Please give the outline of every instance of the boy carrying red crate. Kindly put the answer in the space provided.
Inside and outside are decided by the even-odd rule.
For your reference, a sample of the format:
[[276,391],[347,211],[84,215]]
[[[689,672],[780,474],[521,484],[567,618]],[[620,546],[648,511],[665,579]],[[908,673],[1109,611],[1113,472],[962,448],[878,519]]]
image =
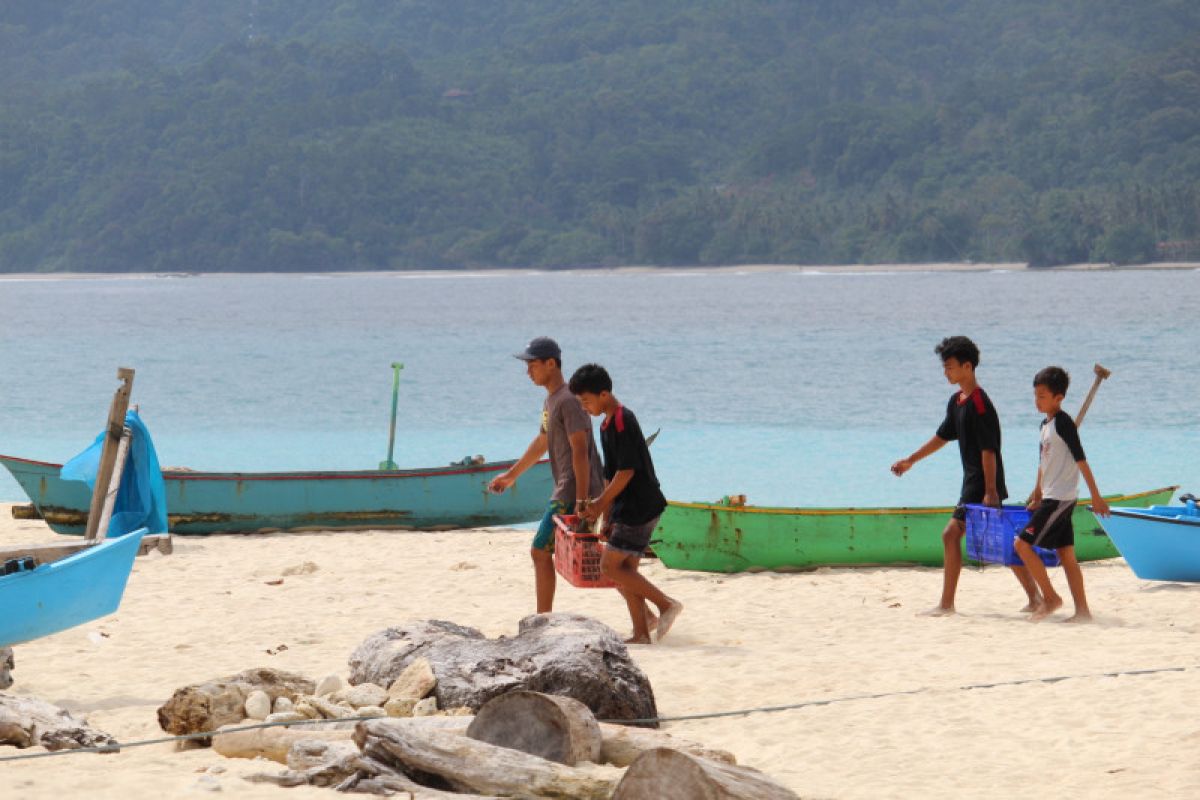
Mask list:
[[1069,377],[1065,370],[1051,365],[1038,372],[1033,379],[1035,407],[1046,416],[1041,425],[1041,446],[1037,483],[1028,500],[1028,507],[1033,513],[1028,525],[1014,543],[1015,549],[1039,587],[1042,599],[1032,615],[1031,621],[1041,621],[1062,606],[1063,600],[1054,590],[1045,567],[1033,547],[1053,549],[1058,553],[1075,606],[1075,614],[1066,622],[1088,622],[1092,619],[1085,595],[1082,572],[1075,556],[1072,516],[1077,500],[1079,476],[1083,475],[1092,497],[1092,508],[1097,515],[1108,516],[1109,506],[1101,496],[1083,451],[1075,422],[1061,407],[1069,385]]
[[[606,485],[603,492],[580,511],[581,516],[593,522],[607,512],[608,541],[601,562],[602,573],[613,581],[626,602],[633,626],[633,635],[626,643],[651,644],[650,628],[655,627],[659,642],[666,636],[683,607],[682,603],[667,596],[637,571],[639,563],[666,503],[658,482],[645,438],[633,412],[622,406],[612,392],[612,379],[601,365],[587,364],[575,371],[569,382],[569,388],[590,415],[605,416],[600,428]],[[647,603],[657,606],[659,613],[656,618]]]

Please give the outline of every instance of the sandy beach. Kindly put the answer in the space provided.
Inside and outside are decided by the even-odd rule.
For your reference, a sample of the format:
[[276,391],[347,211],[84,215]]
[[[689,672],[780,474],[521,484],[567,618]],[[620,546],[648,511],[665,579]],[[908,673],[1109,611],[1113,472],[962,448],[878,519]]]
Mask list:
[[[1024,621],[1018,585],[1004,568],[967,569],[960,584],[958,616],[936,620],[915,615],[935,601],[941,580],[937,569],[832,569],[806,573],[725,575],[677,572],[648,561],[648,575],[687,606],[663,644],[633,647],[634,658],[652,681],[661,715],[674,716],[807,703],[791,710],[667,723],[663,729],[731,752],[807,798],[1081,796],[1195,797],[1200,794],[1200,724],[1191,702],[1200,692],[1200,586],[1139,581],[1121,560],[1084,565],[1096,625],[1061,625],[1062,611],[1040,626]],[[15,695],[41,698],[86,716],[93,725],[126,742],[160,736],[155,710],[177,687],[259,666],[279,667],[315,677],[347,673],[348,654],[370,633],[411,619],[440,618],[479,628],[490,636],[512,634],[533,603],[527,531],[491,529],[442,533],[372,532],[178,538],[172,555],[138,559],[120,611],[109,618],[16,648]],[[225,795],[250,798],[332,797],[331,790],[251,784],[243,775],[282,769],[274,763],[225,759],[208,749],[177,752],[172,744],[157,744],[112,755],[79,754],[0,764],[4,798],[118,797],[127,800],[184,796],[218,786]],[[556,609],[587,614],[626,632],[624,607],[611,591],[577,589],[560,581]],[[12,520],[8,505],[0,505],[0,544],[56,540],[44,523]]]

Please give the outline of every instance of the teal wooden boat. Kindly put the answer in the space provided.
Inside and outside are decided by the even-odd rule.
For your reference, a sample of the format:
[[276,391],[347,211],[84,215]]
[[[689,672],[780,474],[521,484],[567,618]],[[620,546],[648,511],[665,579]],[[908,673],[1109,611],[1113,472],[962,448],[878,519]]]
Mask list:
[[58,560],[0,576],[0,648],[43,637],[87,622],[117,611],[145,531],[141,529],[119,537],[107,539]]
[[[512,488],[500,495],[488,492],[489,480],[513,465],[514,461],[456,464],[438,468],[395,470],[265,472],[209,472],[163,469],[169,530],[177,534],[207,534],[221,532],[394,529],[435,530],[514,524],[541,518],[553,488],[548,460],[530,467]],[[86,484],[59,479],[59,464],[1,455],[0,460],[18,482],[33,504],[32,508],[14,507],[14,516],[44,519],[57,533],[83,534],[91,496]]]

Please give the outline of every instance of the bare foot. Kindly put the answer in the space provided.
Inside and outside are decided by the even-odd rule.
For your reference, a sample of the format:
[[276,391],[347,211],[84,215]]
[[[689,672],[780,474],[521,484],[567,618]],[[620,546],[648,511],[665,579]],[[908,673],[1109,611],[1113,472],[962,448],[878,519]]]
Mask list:
[[1042,601],[1040,597],[1035,600],[1031,600],[1028,604],[1020,609],[1020,612],[1026,613],[1030,613],[1036,611]]
[[661,642],[670,630],[676,618],[683,609],[683,604],[678,601],[672,600],[666,609],[661,612],[657,627],[657,640]]
[[637,644],[648,645],[652,643],[649,634],[645,636],[633,636],[624,640],[624,643],[629,644]]
[[658,624],[659,618],[653,612],[647,611],[645,616],[648,631],[652,631],[656,629]]
[[918,613],[918,616],[935,617],[939,617],[948,616],[956,614],[956,609],[952,606],[948,608],[940,606],[937,606],[933,608]]
[[1093,622],[1093,617],[1089,611],[1077,611],[1074,615],[1063,621],[1066,623],[1070,623],[1085,624]]
[[1030,618],[1030,622],[1039,622],[1058,610],[1062,606],[1063,602],[1059,596],[1051,599],[1044,598],[1038,608],[1034,610]]

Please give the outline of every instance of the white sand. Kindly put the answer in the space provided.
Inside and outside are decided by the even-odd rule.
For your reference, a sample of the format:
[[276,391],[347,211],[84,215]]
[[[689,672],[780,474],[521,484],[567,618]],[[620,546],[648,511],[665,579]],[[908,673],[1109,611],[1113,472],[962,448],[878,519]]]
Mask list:
[[[670,571],[650,561],[647,574],[687,606],[664,644],[634,648],[634,657],[651,679],[662,715],[678,715],[915,691],[784,711],[666,724],[665,729],[729,751],[806,797],[1200,797],[1200,621],[1200,586],[1140,582],[1120,560],[1084,566],[1097,625],[1064,625],[1064,612],[1037,626],[1015,611],[1024,601],[1016,583],[1002,567],[963,573],[957,617],[933,619],[914,616],[938,597],[940,572],[932,569],[823,570],[811,573],[721,575]],[[174,555],[139,558],[118,615],[16,648],[16,684],[9,693],[37,697],[86,714],[92,724],[126,742],[160,735],[155,710],[177,687],[258,666],[274,666],[310,675],[346,674],[348,654],[371,632],[411,619],[440,618],[479,628],[489,635],[511,634],[533,603],[527,532],[491,530],[432,534],[384,532],[177,539]],[[282,768],[272,763],[226,760],[207,749],[178,752],[165,743],[107,755],[82,754],[0,764],[0,798],[164,798],[188,796],[215,780],[228,797],[333,798],[332,790],[250,784],[240,776]],[[579,590],[560,581],[557,608],[591,615],[626,633],[624,606],[611,591]],[[42,523],[13,521],[0,505],[0,545],[56,539]],[[966,685],[1060,676],[1068,679],[965,690]],[[312,573],[286,576],[280,586],[266,584],[308,560],[320,566]],[[1176,670],[1106,678],[1103,673],[1166,668]]]

